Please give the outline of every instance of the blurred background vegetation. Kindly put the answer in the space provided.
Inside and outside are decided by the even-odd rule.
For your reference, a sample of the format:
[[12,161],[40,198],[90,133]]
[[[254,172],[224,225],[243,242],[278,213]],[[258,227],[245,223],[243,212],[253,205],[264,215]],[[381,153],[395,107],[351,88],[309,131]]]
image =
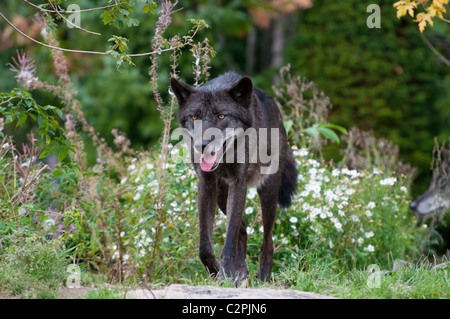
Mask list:
[[[417,25],[410,19],[397,19],[392,0],[376,0],[381,9],[381,29],[366,27],[367,6],[375,1],[351,0],[341,1],[307,0],[277,1],[235,0],[197,1],[181,0],[177,6],[185,8],[173,15],[174,22],[168,30],[168,35],[185,34],[190,27],[186,19],[204,19],[212,28],[202,31],[202,37],[207,37],[217,53],[211,64],[211,78],[229,70],[252,76],[257,86],[270,92],[279,79],[278,70],[284,65],[291,64],[291,73],[301,75],[316,83],[319,89],[329,96],[333,107],[329,118],[330,122],[348,128],[356,126],[363,130],[373,130],[375,135],[392,141],[400,147],[400,158],[418,168],[418,174],[413,189],[413,197],[425,190],[431,177],[430,164],[435,135],[442,141],[450,135],[450,69],[435,56],[421,38]],[[107,141],[112,142],[111,129],[117,128],[128,136],[135,148],[156,146],[163,125],[152,96],[148,73],[150,62],[148,57],[132,58],[136,66],[120,73],[116,71],[115,61],[107,57],[77,54],[66,54],[70,62],[70,74],[87,119]],[[103,34],[98,36],[61,26],[57,31],[62,47],[104,51],[108,49],[108,39],[114,34],[129,38],[129,53],[151,51],[150,44],[157,16],[145,15],[136,9],[135,17],[140,21],[139,27],[119,29],[104,25],[97,11],[83,13],[81,17],[82,27]],[[41,81],[56,81],[51,64],[50,51],[25,39],[2,21],[0,25],[0,91],[9,91],[17,86],[14,76],[7,65],[18,48],[23,48],[36,60],[37,75]],[[40,38],[39,31],[32,19],[36,9],[22,1],[2,0],[0,9],[15,25],[34,38]],[[427,28],[424,33],[434,46],[445,56],[450,57],[450,40],[449,25],[441,21],[435,21],[434,27]],[[193,83],[191,52],[184,51],[179,63],[180,77],[188,83]],[[160,88],[169,87],[169,55],[163,57],[160,70]],[[48,104],[57,105],[57,97],[37,91],[33,93],[42,105]],[[80,0],[75,2],[83,9],[105,5],[105,1]],[[325,155],[329,158],[340,159],[339,151],[331,146]],[[23,127],[23,141],[29,128]],[[63,6],[69,5],[73,1],[64,1]],[[91,160],[95,162],[96,154],[92,154]]]

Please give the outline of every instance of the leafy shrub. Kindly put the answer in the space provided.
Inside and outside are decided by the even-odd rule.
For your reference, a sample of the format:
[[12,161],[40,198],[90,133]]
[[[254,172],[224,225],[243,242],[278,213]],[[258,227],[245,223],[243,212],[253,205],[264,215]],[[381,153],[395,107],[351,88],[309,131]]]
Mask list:
[[[351,170],[345,168],[339,169],[311,158],[306,149],[296,149],[294,153],[299,167],[299,186],[291,207],[284,211],[279,211],[274,230],[274,243],[277,248],[279,259],[289,259],[294,249],[310,249],[319,251],[322,256],[341,260],[342,265],[348,267],[361,266],[376,262],[386,265],[389,255],[400,258],[411,257],[419,253],[425,229],[415,227],[416,218],[408,212],[409,197],[407,187],[402,184],[405,180],[386,175],[376,169],[371,172]],[[243,214],[248,224],[249,242],[249,256],[258,256],[263,230],[261,222],[259,201],[255,189],[248,189],[249,202]],[[225,232],[223,219],[218,218],[217,223],[221,232]]]

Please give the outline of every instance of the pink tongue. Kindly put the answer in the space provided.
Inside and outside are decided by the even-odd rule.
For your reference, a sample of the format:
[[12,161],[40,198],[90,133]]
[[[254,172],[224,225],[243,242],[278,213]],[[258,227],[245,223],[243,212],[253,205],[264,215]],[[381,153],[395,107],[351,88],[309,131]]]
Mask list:
[[215,153],[211,153],[211,154],[207,159],[202,153],[201,158],[201,160],[200,165],[202,170],[207,172],[211,170],[215,163],[216,158],[216,154]]

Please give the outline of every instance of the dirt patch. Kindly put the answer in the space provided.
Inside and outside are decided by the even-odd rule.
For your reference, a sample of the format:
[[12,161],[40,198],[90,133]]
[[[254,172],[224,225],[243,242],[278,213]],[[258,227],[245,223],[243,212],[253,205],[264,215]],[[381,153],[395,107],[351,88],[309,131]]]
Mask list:
[[335,299],[332,297],[321,295],[315,293],[298,291],[286,289],[252,288],[226,288],[210,286],[191,286],[187,285],[173,284],[162,290],[152,290],[152,291],[141,289],[127,292],[127,298],[142,299],[226,299]]
[[[123,299],[336,299],[332,297],[314,293],[285,289],[255,288],[227,288],[211,286],[193,286],[177,284],[173,284],[163,289],[151,290],[145,289],[123,290]],[[69,288],[63,285],[59,290],[58,299],[81,299],[85,298],[89,291],[97,289],[92,287]],[[20,298],[17,296],[5,296],[1,295],[0,299],[15,299]],[[107,285],[109,289],[114,289],[114,286]]]

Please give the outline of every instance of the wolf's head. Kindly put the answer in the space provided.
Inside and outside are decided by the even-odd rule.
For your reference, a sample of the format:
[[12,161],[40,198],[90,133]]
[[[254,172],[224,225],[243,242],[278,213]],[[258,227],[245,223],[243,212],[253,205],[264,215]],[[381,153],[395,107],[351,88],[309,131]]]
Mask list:
[[433,174],[432,180],[427,191],[410,204],[410,208],[416,212],[419,216],[424,217],[428,216],[434,213],[439,209],[443,209],[450,210],[450,150],[443,149],[442,152],[443,156],[443,160],[439,168],[434,171]]
[[234,140],[235,136],[231,136],[232,129],[241,129],[245,130],[251,126],[253,121],[252,114],[249,110],[252,106],[253,86],[250,77],[242,77],[232,73],[228,73],[210,82],[199,88],[192,87],[171,77],[171,88],[178,101],[178,119],[180,127],[185,128],[191,137],[194,152],[200,155],[200,166],[202,170],[207,172],[215,170],[226,152]]

